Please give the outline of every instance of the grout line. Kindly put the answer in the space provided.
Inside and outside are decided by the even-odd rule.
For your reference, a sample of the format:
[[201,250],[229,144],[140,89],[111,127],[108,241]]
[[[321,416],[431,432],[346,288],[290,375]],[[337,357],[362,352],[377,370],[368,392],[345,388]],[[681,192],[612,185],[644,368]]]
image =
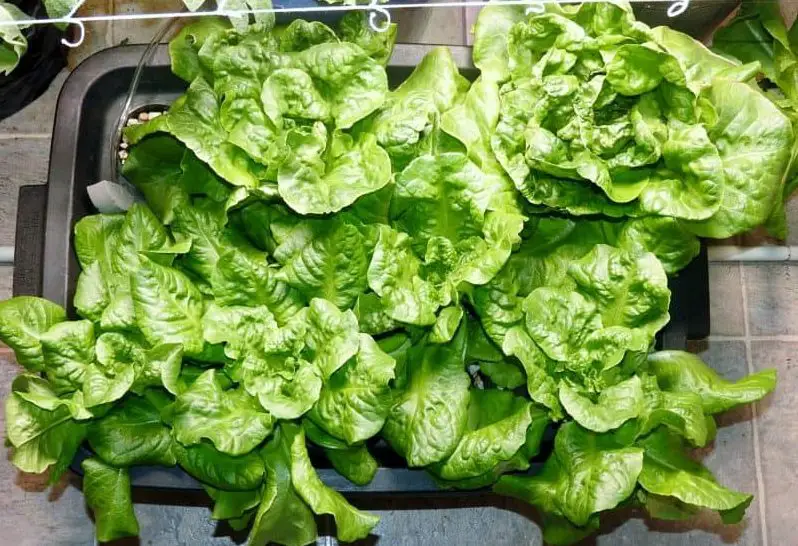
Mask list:
[[732,336],[712,334],[707,339],[711,341],[744,341],[759,342],[763,341],[780,342],[798,342],[798,335],[791,335],[787,334],[783,335],[758,335],[750,336],[752,335]]
[[[759,497],[759,509],[761,536],[763,546],[769,546],[766,503],[766,493],[762,469],[762,457],[758,426],[758,403],[751,404],[752,420],[752,439],[754,446],[755,470],[757,485],[757,494]],[[752,360],[752,356],[747,294],[745,270],[744,265],[739,263],[744,319],[745,345],[745,350],[746,362],[749,374],[754,373],[754,368]]]
[[50,139],[52,135],[49,133],[0,133],[0,140],[32,139]]

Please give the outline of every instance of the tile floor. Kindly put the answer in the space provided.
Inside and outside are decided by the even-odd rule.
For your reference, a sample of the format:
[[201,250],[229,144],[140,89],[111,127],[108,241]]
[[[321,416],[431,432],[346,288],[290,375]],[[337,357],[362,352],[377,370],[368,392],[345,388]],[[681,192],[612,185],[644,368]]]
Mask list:
[[[744,523],[724,528],[715,517],[705,515],[680,526],[636,520],[609,522],[595,545],[719,546],[725,544],[784,546],[798,544],[794,529],[795,501],[798,496],[798,466],[794,463],[798,442],[798,368],[798,265],[719,263],[710,265],[712,334],[708,340],[692,347],[723,375],[732,378],[770,366],[779,371],[779,385],[775,393],[759,405],[724,416],[714,450],[707,450],[703,461],[728,485],[757,494]],[[451,500],[433,511],[431,501],[383,501],[370,507],[383,517],[373,536],[358,545],[403,546],[481,546],[489,535],[490,545],[541,545],[540,533],[525,508],[509,500],[485,507]],[[93,530],[78,489],[66,478],[49,492],[40,477],[19,474],[3,456],[0,467],[0,546],[81,546],[93,544]],[[17,191],[21,185],[43,183],[46,179],[53,114],[58,93],[66,77],[66,70],[37,102],[0,124],[0,246],[13,245]],[[145,502],[135,505],[143,533],[139,542],[124,543],[166,546],[232,545],[236,543],[211,521],[207,507],[164,505]],[[421,9],[397,12],[401,41],[446,44],[465,43],[474,14],[458,9],[437,9],[428,18]],[[94,51],[124,42],[148,42],[155,27],[122,23],[90,26],[85,45],[71,54],[71,67]],[[136,9],[136,3],[128,0],[88,0],[82,9],[86,13]],[[5,398],[16,367],[7,349],[0,349],[0,397]],[[0,300],[11,296],[12,267],[0,267]],[[791,244],[798,244],[798,199],[790,204]],[[178,0],[146,0],[151,9],[170,10]],[[331,544],[329,537],[321,538],[319,544]]]

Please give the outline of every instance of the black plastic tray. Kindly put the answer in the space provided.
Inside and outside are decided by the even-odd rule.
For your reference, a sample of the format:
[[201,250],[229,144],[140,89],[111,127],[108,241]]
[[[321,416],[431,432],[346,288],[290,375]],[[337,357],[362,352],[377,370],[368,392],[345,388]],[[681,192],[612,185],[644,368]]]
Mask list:
[[[122,46],[95,54],[77,68],[65,82],[57,104],[47,185],[21,187],[19,196],[13,293],[17,295],[39,295],[64,306],[71,317],[75,315],[72,300],[80,268],[72,248],[73,225],[83,217],[94,213],[86,191],[87,185],[110,177],[110,137],[121,112],[135,68],[144,51],[144,46]],[[670,312],[673,319],[657,339],[661,348],[684,349],[687,339],[701,339],[709,333],[707,256],[704,248],[699,257],[671,281],[672,299]],[[383,443],[376,443],[372,451],[381,465],[374,480],[367,486],[356,486],[337,474],[319,453],[310,453],[322,480],[332,487],[350,494],[392,493],[443,493],[425,471],[404,468],[403,461]],[[187,86],[170,72],[167,48],[161,45],[143,72],[132,108],[170,104]],[[131,470],[132,484],[137,487],[192,491],[201,489],[200,484],[179,468],[137,467]],[[389,80],[392,86],[404,80],[432,46],[399,44],[388,65]],[[454,57],[464,75],[473,79],[477,74],[471,62],[471,49],[466,47],[450,47]],[[91,454],[83,448],[71,466],[76,473],[81,474],[79,462]]]

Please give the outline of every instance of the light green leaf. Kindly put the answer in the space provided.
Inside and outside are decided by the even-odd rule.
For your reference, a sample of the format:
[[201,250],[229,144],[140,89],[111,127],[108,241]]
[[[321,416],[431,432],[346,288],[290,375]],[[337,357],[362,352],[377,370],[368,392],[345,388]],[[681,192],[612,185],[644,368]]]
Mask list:
[[532,400],[548,408],[551,412],[554,419],[562,418],[563,413],[558,396],[557,383],[548,373],[548,367],[550,360],[540,349],[525,330],[521,326],[510,328],[504,339],[503,349],[506,354],[517,357],[521,363],[526,374],[526,380],[527,390]]
[[278,355],[263,359],[255,357],[244,361],[244,384],[246,391],[257,398],[261,406],[277,419],[296,419],[309,411],[319,398],[323,383],[322,374],[316,365],[301,358]]
[[718,78],[702,96],[712,106],[712,119],[705,120],[709,137],[716,144],[722,162],[725,182],[722,186],[722,197],[719,210],[708,220],[690,224],[690,229],[699,236],[719,238],[728,237],[751,229],[766,221],[780,196],[782,181],[789,163],[794,135],[790,122],[768,99],[746,84]]
[[367,15],[358,11],[345,12],[339,23],[337,31],[343,41],[353,43],[359,46],[373,59],[381,65],[386,65],[392,54],[397,34],[397,24],[391,23],[385,31],[376,32],[369,24]]
[[644,403],[641,413],[636,420],[628,422],[616,432],[616,438],[625,443],[631,444],[636,440],[662,425],[682,436],[696,446],[703,447],[712,439],[712,432],[708,426],[707,418],[704,414],[701,398],[699,394],[691,392],[669,392],[661,391],[654,376],[644,374],[640,376],[644,395]]
[[0,302],[0,339],[15,351],[17,362],[28,370],[34,372],[43,371],[45,362],[42,352],[41,337],[50,327],[67,319],[63,308],[53,303],[43,299],[29,296],[20,296]]
[[[193,23],[182,28],[180,32],[169,42],[169,50],[172,72],[185,81],[191,82],[199,76],[204,74],[199,58],[198,53],[209,36],[227,29],[231,26],[224,18],[206,16],[198,19]],[[192,11],[199,8],[202,3],[197,0],[190,0],[189,9]]]
[[439,307],[445,303],[447,294],[441,292],[431,283],[421,278],[420,273],[422,265],[411,249],[411,239],[406,234],[395,231],[385,226],[381,226],[379,240],[368,269],[368,279],[370,288],[380,297],[384,308],[391,318],[398,321],[418,325],[431,325],[436,321],[435,313]]
[[0,69],[7,77],[15,69],[21,57],[26,54],[28,43],[22,31],[29,25],[21,22],[30,17],[13,4],[4,2],[0,4],[0,21],[11,24],[4,25],[0,27]]
[[[334,213],[352,204],[360,197],[377,191],[390,182],[391,168],[389,155],[377,145],[374,138],[367,135],[355,141],[351,136],[336,130],[329,137],[322,124],[312,133],[299,129],[292,130],[288,133],[287,142],[293,153],[286,162],[281,165],[278,177],[278,188],[280,195],[291,209],[302,215]],[[312,151],[306,154],[301,151],[309,146]]]
[[207,308],[203,317],[203,331],[205,341],[212,344],[225,343],[225,353],[228,357],[236,359],[241,358],[250,350],[257,350],[263,347],[264,339],[278,328],[273,315],[266,306],[249,307],[237,306],[227,306],[221,307],[212,302]]
[[175,444],[175,452],[179,465],[189,474],[198,480],[213,487],[227,491],[245,491],[259,488],[264,478],[265,469],[263,460],[258,453],[253,452],[240,456],[231,456],[217,450],[207,442],[203,442],[194,446],[185,447]]
[[651,252],[656,256],[667,274],[671,275],[681,270],[697,256],[700,250],[700,243],[697,237],[688,231],[681,222],[672,218],[664,217],[646,217],[626,221],[619,232],[617,246],[633,253]]
[[[447,459],[433,466],[433,472],[445,480],[459,480],[476,477],[487,473],[519,452],[527,438],[527,431],[533,419],[532,408],[530,403],[505,391],[485,390],[486,391],[472,390],[469,411],[468,431],[464,434],[453,453]],[[544,414],[538,410],[534,410],[535,418],[548,422]]]
[[287,283],[301,292],[308,298],[321,298],[330,301],[343,310],[352,307],[356,298],[368,288],[366,276],[369,259],[369,254],[365,238],[359,229],[353,225],[342,221],[334,220],[317,221],[310,220],[299,222],[282,231],[271,227],[278,245],[273,253],[274,257],[283,267],[279,274]]
[[44,362],[44,369],[45,375],[59,394],[72,392],[82,387],[88,366],[94,361],[95,351],[95,337],[93,324],[87,320],[62,322],[54,325],[44,333],[40,337]]
[[21,399],[34,405],[39,408],[52,412],[62,407],[66,407],[73,419],[78,420],[92,419],[94,415],[85,407],[82,391],[78,391],[63,397],[59,397],[48,381],[37,375],[27,374],[22,374],[15,377],[10,390]]
[[177,397],[171,410],[172,422],[175,438],[183,444],[188,446],[200,443],[204,437],[211,441],[219,451],[231,455],[242,455],[248,453],[264,440],[272,431],[274,420],[271,415],[262,411],[256,400],[242,389],[223,390],[221,382],[215,375],[215,370],[209,370],[204,373],[185,391]]
[[359,296],[353,308],[355,314],[362,332],[372,335],[377,335],[389,332],[398,328],[398,323],[389,316],[381,301],[380,297],[373,293],[369,292]]
[[640,443],[645,451],[643,466],[638,479],[641,486],[647,491],[654,494],[674,497],[687,504],[717,510],[722,514],[731,512],[737,522],[741,519],[745,510],[752,500],[754,496],[727,489],[716,482],[711,473],[699,463],[695,462],[686,455],[684,447],[680,438],[660,428]]
[[122,173],[126,180],[132,183],[144,196],[149,206],[161,222],[168,225],[173,221],[175,208],[187,205],[189,200],[188,192],[182,183],[183,171],[181,164],[187,148],[180,142],[168,135],[156,135],[143,141],[130,149],[129,155],[122,168]]
[[571,417],[584,428],[597,432],[605,432],[617,428],[627,421],[640,415],[644,401],[644,395],[640,380],[636,375],[629,379],[611,387],[604,389],[599,395],[595,403],[572,388],[566,383],[561,383],[559,389],[560,402]]
[[282,31],[279,36],[280,50],[293,52],[302,51],[314,45],[330,42],[336,43],[339,41],[335,33],[330,27],[323,23],[318,21],[307,21],[300,19],[294,19]]
[[170,429],[161,422],[159,410],[145,398],[129,397],[120,405],[114,408],[102,418],[90,424],[87,435],[88,442],[94,452],[106,463],[119,467],[138,465],[157,465],[172,466],[177,463],[173,448],[174,444]]
[[598,366],[600,371],[618,365],[632,340],[629,328],[617,326],[604,328],[596,306],[576,292],[568,293],[561,289],[540,288],[531,293],[525,301],[526,328],[530,336],[549,358],[562,362],[570,369],[589,375],[589,369]]
[[106,542],[129,536],[138,536],[139,528],[133,508],[130,478],[126,469],[116,468],[94,458],[83,460],[81,466],[84,472],[83,485],[83,490],[87,504],[94,514],[97,540]]
[[11,460],[14,465],[24,472],[41,473],[54,464],[57,476],[64,471],[74,456],[85,435],[85,425],[74,421],[67,406],[60,406],[52,412],[41,408],[12,392],[6,400],[5,408],[6,436],[15,449]]
[[358,446],[344,449],[325,449],[325,454],[336,471],[350,481],[356,485],[364,486],[368,484],[372,481],[378,470],[379,464],[369,452],[365,445]]
[[543,470],[539,475],[529,477],[515,476],[503,476],[494,487],[495,492],[516,497],[538,507],[546,513],[566,517],[574,525],[583,526],[588,524],[593,514],[614,508],[632,494],[643,466],[643,449],[632,447],[620,447],[614,444],[609,436],[595,434],[582,429],[575,423],[567,423],[560,428],[555,439],[554,452],[545,463]]
[[352,444],[365,440],[377,434],[382,428],[389,411],[391,402],[389,383],[394,377],[395,360],[383,352],[374,340],[366,334],[358,334],[359,346],[357,355],[331,376],[322,390],[318,401],[309,414],[309,418],[327,432]]
[[353,43],[342,43],[325,43],[313,46],[298,54],[295,60],[296,65],[307,72],[325,94],[330,103],[332,116],[337,127],[345,129],[383,105],[388,88],[387,77],[383,68],[362,49]]
[[760,400],[775,388],[776,380],[776,372],[772,369],[763,370],[734,382],[723,379],[697,356],[683,351],[658,351],[648,356],[649,371],[656,377],[661,389],[666,392],[687,393],[696,393],[701,397],[704,411],[709,414],[716,414],[738,406]]
[[285,324],[305,306],[304,299],[299,292],[278,278],[277,270],[269,265],[264,254],[256,252],[229,250],[221,254],[211,277],[216,304],[224,306],[252,306],[265,305],[281,325]]
[[656,334],[669,320],[670,291],[666,274],[659,260],[651,253],[637,255],[623,251],[607,245],[596,245],[591,252],[570,266],[568,273],[576,281],[577,289],[589,300],[595,303],[601,314],[604,327],[621,326],[634,330],[636,338],[631,350],[646,350]]
[[250,511],[256,508],[260,502],[260,490],[238,491],[225,491],[208,486],[204,486],[205,490],[214,502],[211,518],[217,520],[228,520],[240,518]]
[[422,342],[411,349],[407,361],[408,383],[400,393],[387,418],[383,431],[383,436],[397,452],[404,456],[409,466],[424,466],[445,459],[455,450],[465,430],[469,397],[470,378],[464,367],[466,344],[466,329],[462,327],[449,344],[427,344]]
[[179,381],[182,364],[182,346],[175,344],[162,344],[147,350],[137,370],[136,379],[130,390],[139,393],[149,387],[164,387],[171,395],[176,395],[183,389]]
[[248,540],[248,546],[257,546],[272,542],[292,546],[304,546],[314,542],[317,537],[317,529],[314,515],[296,491],[292,481],[293,456],[291,450],[291,436],[278,429],[273,440],[267,444],[261,453],[266,467],[267,478],[261,501]]
[[507,42],[509,31],[516,23],[525,19],[524,6],[508,5],[510,6],[492,5],[484,7],[480,12],[474,29],[473,62],[479,68],[485,80],[500,82],[508,78],[510,74],[510,61]]
[[148,342],[152,344],[173,343],[182,344],[185,352],[189,355],[201,352],[203,348],[202,323],[203,305],[202,295],[186,275],[174,269],[160,265],[147,258],[142,257],[140,266],[131,277],[132,296],[138,325]]
[[323,484],[316,474],[310,462],[305,444],[304,432],[300,426],[285,423],[281,428],[281,432],[287,436],[285,440],[290,447],[291,465],[291,482],[299,495],[311,508],[317,514],[330,514],[335,518],[338,538],[343,541],[348,542],[366,537],[371,530],[379,522],[379,517],[361,511],[351,506],[342,495]]
[[307,315],[308,326],[305,342],[312,363],[319,369],[326,380],[345,363],[358,352],[360,344],[357,319],[351,310],[341,312],[337,307],[327,300],[316,298],[311,301]]
[[441,310],[430,332],[429,341],[433,343],[447,343],[453,338],[463,318],[464,313],[462,307],[456,306],[454,307],[448,307]]
[[135,144],[151,134],[159,132],[168,132],[184,143],[201,160],[207,163],[220,176],[235,186],[256,187],[260,184],[258,176],[252,173],[260,173],[258,166],[243,149],[231,142],[228,133],[222,125],[220,118],[220,104],[210,84],[200,76],[193,80],[186,94],[172,104],[168,112],[147,123],[130,127],[125,130],[125,134],[131,144]]

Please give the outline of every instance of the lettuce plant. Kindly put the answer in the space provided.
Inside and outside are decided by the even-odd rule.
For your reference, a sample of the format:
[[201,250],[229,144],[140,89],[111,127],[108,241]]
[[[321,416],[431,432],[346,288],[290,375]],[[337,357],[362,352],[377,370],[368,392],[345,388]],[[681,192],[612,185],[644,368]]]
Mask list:
[[[567,545],[598,530],[602,514],[621,505],[641,507],[653,518],[686,518],[699,509],[717,510],[725,521],[739,521],[753,497],[724,487],[689,453],[713,441],[716,414],[763,397],[776,386],[772,369],[730,383],[686,351],[652,351],[656,335],[670,320],[668,279],[696,257],[700,236],[727,236],[768,220],[789,165],[793,138],[790,120],[746,79],[755,71],[717,56],[685,36],[636,22],[628,6],[615,3],[554,8],[529,18],[515,6],[488,6],[477,21],[474,59],[482,74],[473,83],[460,74],[448,49],[434,48],[401,84],[392,85],[384,66],[391,54],[393,33],[373,34],[361,12],[346,15],[338,29],[298,20],[282,28],[265,19],[244,27],[211,18],[186,27],[170,45],[174,73],[187,81],[187,91],[161,116],[126,131],[132,147],[122,173],[145,197],[125,213],[87,216],[74,225],[74,246],[81,269],[73,300],[77,321],[52,302],[26,296],[0,302],[0,334],[26,371],[15,380],[5,407],[13,463],[24,471],[62,474],[84,441],[94,454],[84,462],[84,490],[102,541],[138,533],[127,468],[138,465],[179,466],[203,485],[214,502],[212,517],[250,531],[249,544],[305,545],[316,540],[315,514],[332,514],[341,541],[366,537],[378,518],[355,508],[320,480],[310,461],[308,443],[326,456],[333,468],[355,484],[368,484],[379,468],[371,448],[382,440],[414,467],[426,469],[443,489],[492,489],[530,502],[542,512],[547,542]],[[552,450],[542,441],[547,431],[555,435]]]

